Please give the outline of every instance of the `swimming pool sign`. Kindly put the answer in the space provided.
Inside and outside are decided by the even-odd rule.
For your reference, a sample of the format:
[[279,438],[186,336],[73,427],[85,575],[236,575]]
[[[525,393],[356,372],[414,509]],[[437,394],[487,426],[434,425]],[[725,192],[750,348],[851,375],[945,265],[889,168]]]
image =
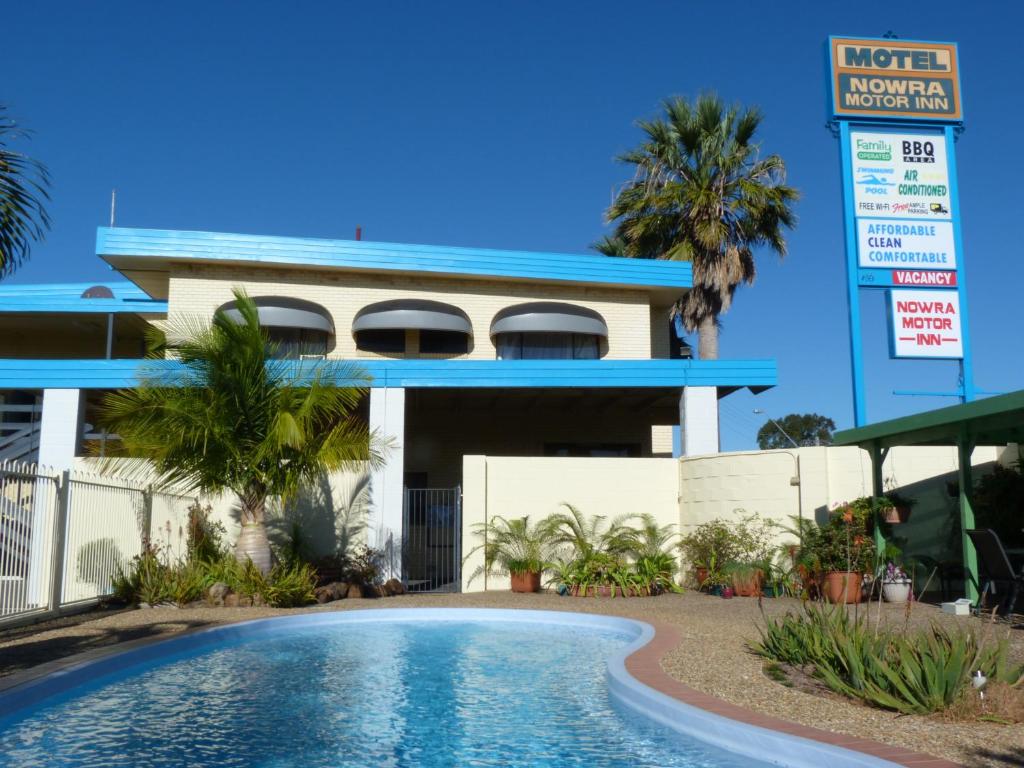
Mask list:
[[889,295],[891,318],[891,351],[894,358],[926,358],[959,359],[963,358],[963,343],[961,331],[959,293],[955,290],[918,290],[892,289]]
[[962,119],[957,49],[955,44],[897,40],[835,37],[830,39],[831,99],[833,118],[865,117],[887,119],[937,120],[958,121]]

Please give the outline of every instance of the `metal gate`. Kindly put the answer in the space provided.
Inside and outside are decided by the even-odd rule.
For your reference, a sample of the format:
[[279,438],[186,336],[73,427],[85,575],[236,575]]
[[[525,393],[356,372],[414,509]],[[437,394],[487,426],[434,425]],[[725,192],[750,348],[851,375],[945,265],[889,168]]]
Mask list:
[[461,562],[462,552],[461,529],[461,486],[455,488],[435,489],[421,489],[405,488],[404,493],[402,543],[402,580],[408,592],[461,592]]

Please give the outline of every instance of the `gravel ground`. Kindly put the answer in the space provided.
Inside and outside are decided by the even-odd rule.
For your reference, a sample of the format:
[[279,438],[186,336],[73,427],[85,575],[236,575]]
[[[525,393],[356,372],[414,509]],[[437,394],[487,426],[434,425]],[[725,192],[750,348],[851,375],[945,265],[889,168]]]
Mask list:
[[[956,761],[966,766],[995,766],[1013,768],[1024,766],[1024,725],[1006,726],[982,722],[951,724],[936,717],[900,716],[829,696],[814,695],[783,686],[763,675],[761,660],[745,650],[745,641],[755,638],[759,609],[755,599],[737,598],[730,601],[691,592],[643,599],[596,599],[562,598],[550,594],[522,595],[503,593],[452,595],[421,595],[375,600],[346,600],[301,610],[317,611],[401,607],[482,607],[566,610],[611,614],[678,625],[682,633],[682,643],[662,660],[665,672],[688,685],[741,706],[808,725],[880,741]],[[102,610],[0,634],[0,676],[8,675],[54,659],[129,640],[174,634],[183,630],[260,617],[290,614],[296,611],[262,608],[218,609],[201,607],[181,609]],[[916,605],[909,618],[910,623],[926,625],[930,622],[978,624],[983,631],[1009,631],[981,626],[978,619],[947,617],[931,606]],[[772,616],[800,606],[797,600],[764,600],[765,612]],[[882,621],[902,624],[907,618],[902,608],[883,606]],[[1024,629],[1011,631],[1014,655],[1024,661]],[[878,617],[877,606],[871,606],[872,616]]]

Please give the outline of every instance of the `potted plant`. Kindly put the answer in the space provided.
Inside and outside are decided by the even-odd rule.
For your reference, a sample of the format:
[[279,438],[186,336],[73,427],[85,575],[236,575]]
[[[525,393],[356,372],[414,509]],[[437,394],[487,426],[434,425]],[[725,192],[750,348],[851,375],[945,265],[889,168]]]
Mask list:
[[858,603],[861,599],[864,572],[871,572],[875,554],[873,542],[867,534],[864,515],[850,505],[840,507],[827,524],[818,531],[814,543],[823,578],[822,588],[826,598],[833,603]]
[[712,573],[715,569],[715,563],[722,563],[734,560],[738,555],[735,536],[727,522],[717,519],[696,526],[691,533],[681,538],[678,546],[683,557],[693,570],[694,578],[699,589],[712,586]]
[[881,578],[882,586],[882,596],[886,602],[903,604],[907,602],[911,594],[911,586],[912,582],[910,578],[901,567],[892,562],[888,562]]
[[888,515],[884,518],[886,523],[895,524],[903,524],[909,521],[914,501],[893,491],[886,493],[886,499],[889,506],[888,511]]
[[738,596],[756,596],[760,594],[764,576],[763,568],[758,564],[744,563],[732,563],[727,569],[734,594]]
[[489,521],[475,525],[475,534],[484,540],[466,555],[463,562],[482,549],[484,554],[484,562],[469,578],[469,583],[482,573],[510,575],[512,592],[527,593],[539,591],[541,583],[541,574],[550,567],[548,556],[550,540],[548,527],[544,523],[530,525],[528,516],[509,519],[496,515]]

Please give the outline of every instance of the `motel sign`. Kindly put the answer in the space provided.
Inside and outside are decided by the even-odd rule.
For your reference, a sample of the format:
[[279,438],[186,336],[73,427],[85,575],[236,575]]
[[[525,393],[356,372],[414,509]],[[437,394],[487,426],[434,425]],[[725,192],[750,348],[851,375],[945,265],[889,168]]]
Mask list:
[[966,305],[955,157],[956,130],[963,124],[957,49],[954,43],[832,37],[828,44],[830,83],[830,116],[840,140],[844,208],[855,425],[867,424],[861,335],[860,288],[880,288],[887,292],[890,357],[959,361],[961,382],[957,394],[963,402],[973,399],[974,391]]

